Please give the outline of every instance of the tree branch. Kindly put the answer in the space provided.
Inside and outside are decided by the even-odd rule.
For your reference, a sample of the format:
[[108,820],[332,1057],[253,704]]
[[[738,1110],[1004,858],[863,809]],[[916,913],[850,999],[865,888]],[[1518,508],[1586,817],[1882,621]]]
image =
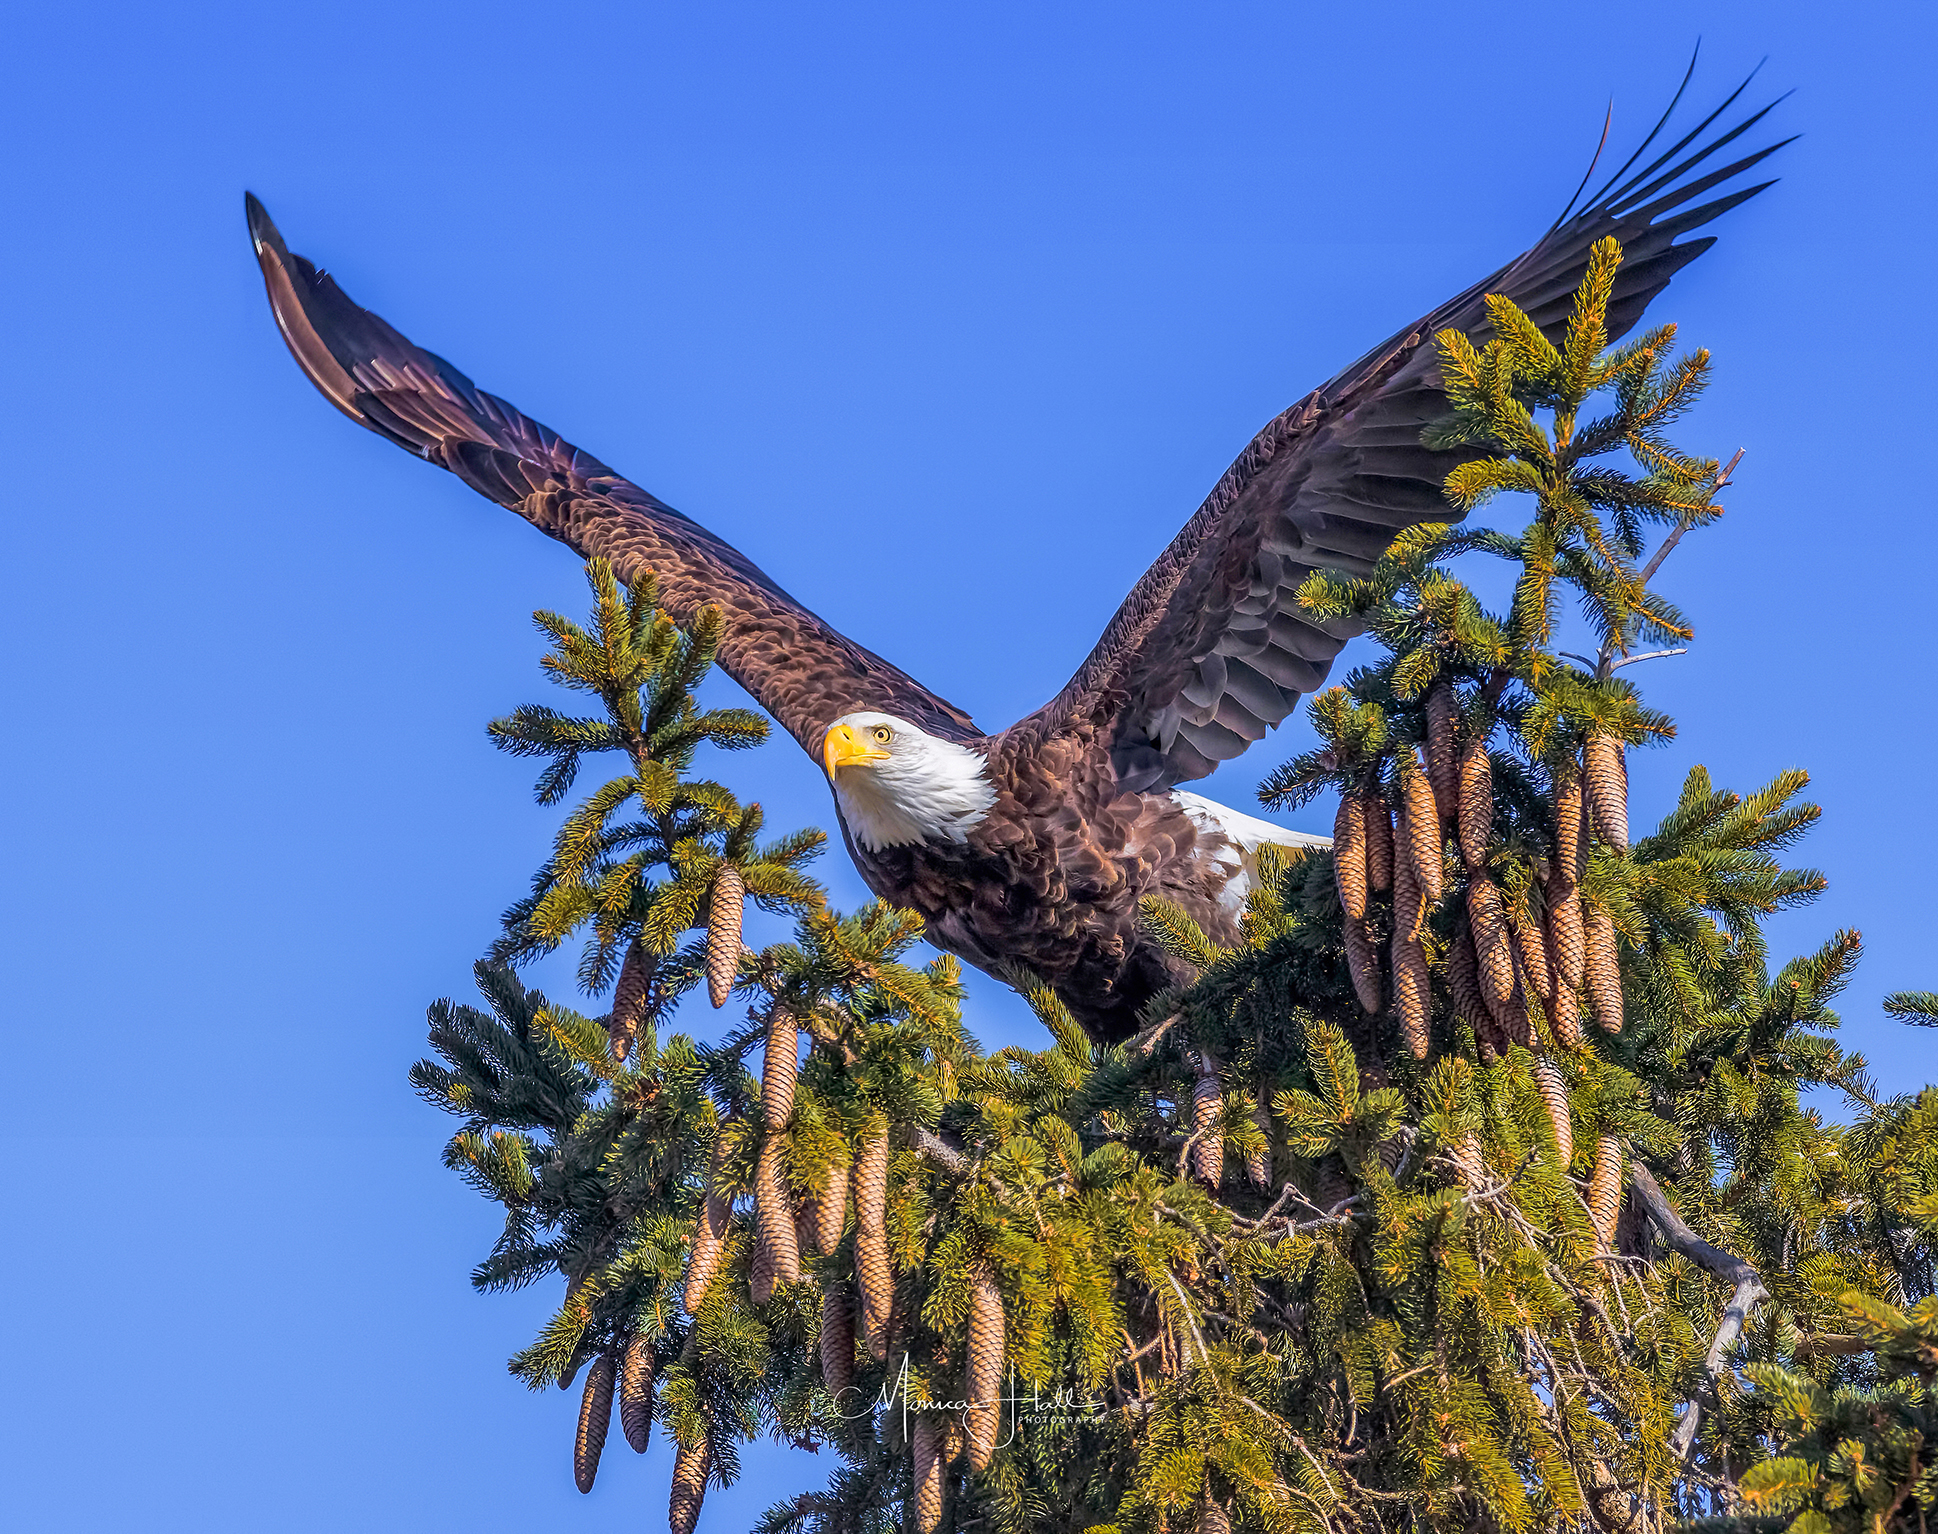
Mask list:
[[[1753,1308],[1769,1295],[1754,1265],[1703,1240],[1681,1219],[1650,1172],[1637,1160],[1631,1166],[1631,1187],[1670,1248],[1735,1287],[1703,1363],[1712,1401],[1728,1354],[1740,1336]],[[1700,1424],[1701,1403],[1693,1398],[1686,1404],[1670,1443],[1679,1458],[1688,1459]]]
[[944,1170],[959,1175],[968,1169],[969,1158],[937,1134],[919,1125],[910,1125],[909,1136],[911,1147]]
[[1628,665],[1655,658],[1665,658],[1684,655],[1688,652],[1686,647],[1677,647],[1627,656],[1613,662],[1607,667],[1610,673]]

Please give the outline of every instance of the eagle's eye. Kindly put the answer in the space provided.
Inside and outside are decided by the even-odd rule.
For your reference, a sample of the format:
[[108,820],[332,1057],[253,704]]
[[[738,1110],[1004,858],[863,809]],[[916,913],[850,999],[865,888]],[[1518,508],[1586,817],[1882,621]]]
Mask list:
[[889,727],[878,725],[871,732],[878,743],[886,744],[891,740],[893,732]]

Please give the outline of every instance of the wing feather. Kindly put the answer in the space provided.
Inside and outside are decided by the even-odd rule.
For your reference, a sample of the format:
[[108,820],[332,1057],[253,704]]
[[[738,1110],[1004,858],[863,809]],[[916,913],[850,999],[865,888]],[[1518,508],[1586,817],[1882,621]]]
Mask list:
[[709,604],[720,607],[728,619],[719,663],[812,754],[834,718],[863,707],[897,714],[948,740],[980,738],[970,718],[879,657],[852,642],[787,594],[739,551],[499,398],[480,389],[443,359],[414,345],[379,317],[355,305],[327,275],[288,249],[257,199],[247,198],[249,222],[275,318],[292,353],[316,387],[350,419],[456,475],[474,489],[585,556],[603,555],[628,580],[654,571],[665,610],[684,621]]
[[1741,85],[1717,109],[1640,171],[1635,166],[1666,125],[1682,93],[1624,166],[1577,212],[1574,207],[1528,252],[1383,343],[1266,425],[1126,599],[1090,656],[1058,697],[1010,731],[1020,745],[1072,731],[1100,745],[1092,768],[1109,773],[1122,791],[1156,791],[1203,776],[1262,737],[1323,683],[1331,662],[1355,629],[1347,622],[1314,620],[1295,601],[1300,582],[1316,568],[1364,574],[1408,525],[1457,517],[1441,492],[1446,474],[1471,453],[1433,452],[1420,445],[1422,429],[1447,411],[1431,337],[1445,327],[1486,334],[1485,294],[1506,293],[1558,340],[1593,244],[1612,234],[1626,249],[1608,319],[1611,336],[1625,333],[1678,270],[1713,244],[1713,237],[1675,241],[1770,186],[1769,180],[1698,201],[1761,163],[1790,139],[1696,173],[1764,118],[1768,105],[1721,132],[1709,132],[1742,93]]

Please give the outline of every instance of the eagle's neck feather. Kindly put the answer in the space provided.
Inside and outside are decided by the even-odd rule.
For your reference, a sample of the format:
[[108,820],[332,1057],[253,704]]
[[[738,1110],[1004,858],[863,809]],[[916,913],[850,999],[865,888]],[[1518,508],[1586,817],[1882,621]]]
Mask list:
[[835,791],[845,823],[857,844],[868,851],[927,842],[964,843],[969,830],[986,818],[998,795],[988,776],[986,757],[972,749],[934,737],[921,738],[919,749],[898,750],[893,758],[864,771],[844,774]]

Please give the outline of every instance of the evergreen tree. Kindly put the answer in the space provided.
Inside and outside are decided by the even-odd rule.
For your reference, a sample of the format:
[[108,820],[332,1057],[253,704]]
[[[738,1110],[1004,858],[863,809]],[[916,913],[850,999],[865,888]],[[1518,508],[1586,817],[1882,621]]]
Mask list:
[[[1673,326],[1608,350],[1604,319],[1620,249],[1603,243],[1559,338],[1493,298],[1490,339],[1438,338],[1452,411],[1428,440],[1469,454],[1446,488],[1461,512],[1518,492],[1534,506],[1519,532],[1427,525],[1406,533],[1364,579],[1313,576],[1300,598],[1317,616],[1363,622],[1381,655],[1309,705],[1322,745],[1272,775],[1268,804],[1338,796],[1331,851],[1263,851],[1239,946],[1216,949],[1179,909],[1147,901],[1143,921],[1196,980],[1154,1000],[1137,1037],[1097,1048],[1048,992],[1030,993],[1051,1046],[986,1053],[962,1028],[956,962],[905,963],[920,923],[880,904],[840,916],[800,870],[818,834],[759,844],[760,811],[692,772],[699,747],[753,745],[764,722],[694,702],[720,632],[713,616],[682,632],[595,561],[591,626],[541,613],[553,679],[598,698],[603,718],[528,707],[490,727],[501,747],[547,758],[537,797],[561,804],[586,752],[620,751],[630,769],[580,803],[477,977],[487,1008],[437,1003],[417,1088],[462,1121],[446,1160],[507,1211],[504,1236],[473,1278],[487,1290],[564,1276],[563,1305],[511,1370],[534,1387],[585,1378],[573,1449],[579,1486],[591,1489],[616,1398],[626,1441],[643,1451],[656,1419],[677,1444],[669,1525],[686,1534],[756,1434],[835,1452],[827,1486],[771,1510],[765,1534],[981,1531],[1657,1530],[1688,1519],[1713,1528],[1908,1531],[1938,1509],[1929,1418],[1937,1352],[1938,1092],[1884,1099],[1837,1040],[1831,1004],[1859,957],[1855,933],[1773,970],[1761,925],[1824,885],[1783,856],[1817,819],[1800,771],[1739,797],[1692,770],[1674,810],[1648,835],[1630,837],[1626,754],[1674,732],[1622,672],[1692,636],[1652,581],[1679,540],[1716,520],[1727,469],[1679,450],[1667,433],[1708,382],[1708,355],[1673,356]],[[515,968],[580,933],[586,992],[612,996],[595,1020],[523,988]],[[748,1006],[717,1044],[667,1032],[669,1007],[701,981]],[[1515,575],[1506,611],[1490,612],[1455,569],[1465,556],[1506,559]],[[796,918],[792,941],[742,950],[742,899]],[[1596,640],[1592,655],[1557,648],[1570,600]],[[1938,995],[1892,998],[1907,1022],[1938,1022]],[[1848,1121],[1825,1117],[1810,1093],[1837,1093]]]

